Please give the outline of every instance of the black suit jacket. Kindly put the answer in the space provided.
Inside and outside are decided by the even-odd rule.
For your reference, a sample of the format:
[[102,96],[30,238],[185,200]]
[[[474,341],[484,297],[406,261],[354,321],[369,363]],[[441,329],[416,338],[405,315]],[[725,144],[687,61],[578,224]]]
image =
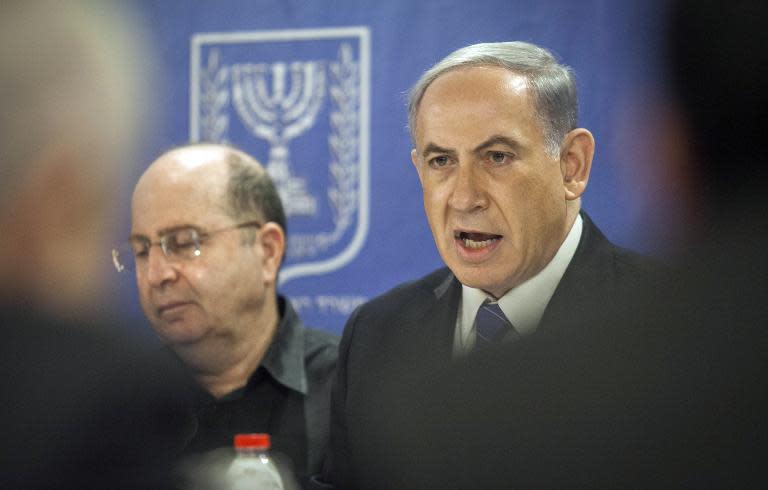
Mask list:
[[[399,429],[390,425],[395,414],[400,421],[404,409],[411,408],[404,399],[412,388],[434,376],[451,363],[456,316],[461,296],[461,284],[446,267],[416,281],[404,284],[360,307],[349,319],[341,341],[338,374],[332,397],[330,469],[325,478],[337,488],[397,488],[397,476],[386,470],[388,458],[393,452],[408,453],[408,447],[392,447],[391,433]],[[539,327],[522,345],[534,338],[541,342],[566,342],[566,338],[579,336],[576,318],[594,316],[627,294],[652,271],[653,267],[647,259],[611,244],[583,212],[584,223],[582,235],[574,256],[546,309]]]
[[363,486],[404,489],[597,488],[768,488],[768,470],[764,463],[768,448],[768,282],[768,225],[761,207],[730,213],[682,260],[654,275],[653,280],[614,298],[616,304],[595,304],[595,314],[568,319],[560,341],[540,336],[505,345],[483,355],[470,356],[414,383],[389,408],[386,429],[377,434],[382,451],[366,467]]

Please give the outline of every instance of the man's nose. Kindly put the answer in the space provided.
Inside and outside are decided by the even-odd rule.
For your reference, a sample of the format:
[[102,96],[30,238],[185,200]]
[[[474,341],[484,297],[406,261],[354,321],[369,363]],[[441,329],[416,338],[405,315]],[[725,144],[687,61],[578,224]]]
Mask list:
[[449,200],[449,205],[458,211],[467,212],[486,208],[488,205],[488,201],[482,181],[481,171],[473,161],[459,163],[454,178],[453,188]]
[[151,287],[158,287],[169,281],[175,280],[176,274],[176,269],[173,263],[164,253],[159,244],[153,244],[148,251],[146,276]]

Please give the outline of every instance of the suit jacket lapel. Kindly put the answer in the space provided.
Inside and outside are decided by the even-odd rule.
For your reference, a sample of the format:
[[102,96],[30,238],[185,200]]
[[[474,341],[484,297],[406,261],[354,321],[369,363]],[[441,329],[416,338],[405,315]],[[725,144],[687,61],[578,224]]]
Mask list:
[[596,311],[606,306],[603,302],[608,301],[606,290],[610,290],[613,262],[613,247],[587,215],[582,211],[583,226],[582,234],[576,251],[545,311],[536,334],[543,336],[560,338],[561,336],[579,325],[582,319],[593,317]]
[[434,290],[429,291],[430,297],[419,314],[414,317],[411,324],[404,330],[412,334],[412,338],[407,342],[410,347],[412,359],[415,365],[420,365],[428,372],[443,368],[452,358],[453,342],[458,308],[461,295],[461,284],[447,268],[445,277]]

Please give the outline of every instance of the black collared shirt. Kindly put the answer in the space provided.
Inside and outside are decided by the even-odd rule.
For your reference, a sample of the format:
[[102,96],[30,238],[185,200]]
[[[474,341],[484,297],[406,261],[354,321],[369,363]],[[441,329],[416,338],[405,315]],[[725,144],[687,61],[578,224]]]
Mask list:
[[294,473],[300,482],[305,482],[308,475],[318,472],[327,449],[329,424],[330,387],[337,360],[338,338],[330,333],[305,327],[287,299],[278,296],[278,306],[281,319],[273,340],[261,364],[249,379],[247,385],[217,400],[202,388],[195,403],[192,425],[185,452],[192,454],[232,446],[233,436],[238,433],[264,432],[271,435],[272,451],[290,459]]

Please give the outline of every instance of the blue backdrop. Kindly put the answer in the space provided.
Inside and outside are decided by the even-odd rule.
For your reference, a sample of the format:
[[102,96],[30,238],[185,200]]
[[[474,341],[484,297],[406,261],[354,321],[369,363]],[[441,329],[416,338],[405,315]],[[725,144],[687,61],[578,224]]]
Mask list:
[[[353,307],[403,281],[413,279],[441,266],[423,211],[420,186],[410,160],[410,142],[406,127],[405,94],[423,71],[454,49],[476,42],[522,40],[545,46],[576,71],[580,98],[580,125],[593,131],[598,146],[584,206],[613,242],[643,250],[653,249],[654,240],[644,208],[634,189],[644,157],[652,158],[652,142],[637,144],[631,113],[643,105],[643,95],[656,79],[657,36],[662,2],[642,0],[612,1],[412,0],[372,1],[335,0],[234,0],[210,2],[134,0],[153,34],[152,40],[165,70],[165,83],[157,87],[163,102],[157,109],[159,131],[147,145],[146,159],[137,163],[126,191],[159,152],[191,140],[228,141],[254,154],[277,179],[289,209],[289,253],[282,271],[281,292],[292,299],[307,324],[339,332]],[[131,323],[144,323],[133,284],[127,281],[120,286],[124,314]],[[638,147],[648,151],[638,156]]]

